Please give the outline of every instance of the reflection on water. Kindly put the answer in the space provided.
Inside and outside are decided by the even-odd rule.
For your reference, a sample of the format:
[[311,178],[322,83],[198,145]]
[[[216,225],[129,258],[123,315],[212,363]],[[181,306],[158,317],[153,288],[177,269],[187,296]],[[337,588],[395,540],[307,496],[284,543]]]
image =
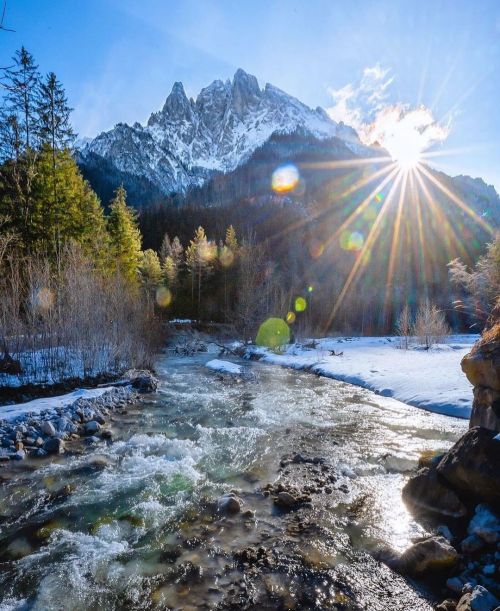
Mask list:
[[[158,392],[113,421],[116,442],[99,449],[45,463],[14,465],[2,471],[0,495],[0,609],[90,609],[225,608],[240,599],[240,608],[359,608],[381,609],[430,608],[409,586],[365,554],[382,542],[403,550],[412,538],[422,532],[401,503],[401,486],[423,450],[443,451],[464,431],[465,422],[411,408],[352,386],[287,370],[251,363],[257,377],[243,385],[222,382],[202,366],[209,357],[190,359],[162,359],[159,365],[163,385]],[[282,515],[259,488],[277,479],[281,457],[292,452],[305,452],[321,458],[336,473],[333,489],[315,496],[311,508]],[[213,500],[235,488],[249,514],[226,518],[214,514]],[[241,549],[252,548],[265,550],[253,560],[240,564]],[[397,598],[388,603],[382,587],[399,588]],[[307,605],[301,599],[305,583],[314,586]]]

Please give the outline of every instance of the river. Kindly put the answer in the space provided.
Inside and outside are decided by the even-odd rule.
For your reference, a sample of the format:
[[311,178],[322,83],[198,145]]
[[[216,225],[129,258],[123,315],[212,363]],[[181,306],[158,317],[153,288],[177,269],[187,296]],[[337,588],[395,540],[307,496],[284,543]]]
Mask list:
[[[186,358],[161,356],[157,368],[161,383],[157,393],[147,395],[121,415],[113,415],[114,441],[99,448],[42,462],[28,461],[3,468],[0,478],[0,609],[72,610],[175,609],[361,609],[376,611],[431,609],[432,594],[398,576],[373,557],[382,544],[401,550],[426,531],[407,512],[401,500],[401,488],[423,451],[444,451],[464,432],[467,422],[413,408],[351,385],[269,365],[248,363],[254,379],[243,382],[224,380],[203,366],[212,354]],[[312,501],[290,512],[281,509],[261,490],[274,481],[304,488]],[[217,498],[233,489],[243,503],[242,512],[222,516],[213,506]]]

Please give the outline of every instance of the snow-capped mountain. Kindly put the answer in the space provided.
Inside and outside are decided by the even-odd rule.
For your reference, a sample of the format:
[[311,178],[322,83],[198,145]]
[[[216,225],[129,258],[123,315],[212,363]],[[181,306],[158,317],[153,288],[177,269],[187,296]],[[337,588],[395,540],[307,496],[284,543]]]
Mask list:
[[201,91],[195,100],[187,98],[182,83],[176,82],[162,109],[152,114],[145,126],[137,123],[131,126],[121,123],[108,132],[102,133],[79,149],[78,160],[84,172],[100,167],[117,174],[131,175],[163,194],[182,193],[189,187],[203,184],[214,171],[230,172],[243,163],[274,134],[306,133],[319,139],[337,137],[343,140],[354,154],[365,150],[354,130],[342,123],[335,123],[321,107],[313,109],[268,83],[262,90],[255,77],[239,69],[235,74],[232,82],[217,80]]

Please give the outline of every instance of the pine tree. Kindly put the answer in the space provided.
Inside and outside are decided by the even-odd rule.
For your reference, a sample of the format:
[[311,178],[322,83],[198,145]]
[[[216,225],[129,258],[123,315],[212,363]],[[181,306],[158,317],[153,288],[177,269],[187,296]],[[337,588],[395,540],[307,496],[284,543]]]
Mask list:
[[141,236],[137,223],[135,211],[126,205],[126,193],[124,187],[119,187],[116,191],[113,199],[110,205],[110,213],[108,221],[108,229],[110,237],[110,244],[112,256],[116,266],[128,281],[133,284],[137,282],[137,273],[141,257]]

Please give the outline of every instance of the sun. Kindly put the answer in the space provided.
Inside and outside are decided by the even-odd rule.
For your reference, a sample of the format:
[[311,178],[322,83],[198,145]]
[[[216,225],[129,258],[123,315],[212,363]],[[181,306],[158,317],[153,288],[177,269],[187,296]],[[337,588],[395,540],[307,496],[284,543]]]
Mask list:
[[391,157],[397,164],[401,170],[406,172],[416,168],[421,160],[423,152],[426,147],[426,141],[422,134],[412,126],[406,125],[403,123],[398,123],[387,137],[383,143],[384,148],[388,151]]

